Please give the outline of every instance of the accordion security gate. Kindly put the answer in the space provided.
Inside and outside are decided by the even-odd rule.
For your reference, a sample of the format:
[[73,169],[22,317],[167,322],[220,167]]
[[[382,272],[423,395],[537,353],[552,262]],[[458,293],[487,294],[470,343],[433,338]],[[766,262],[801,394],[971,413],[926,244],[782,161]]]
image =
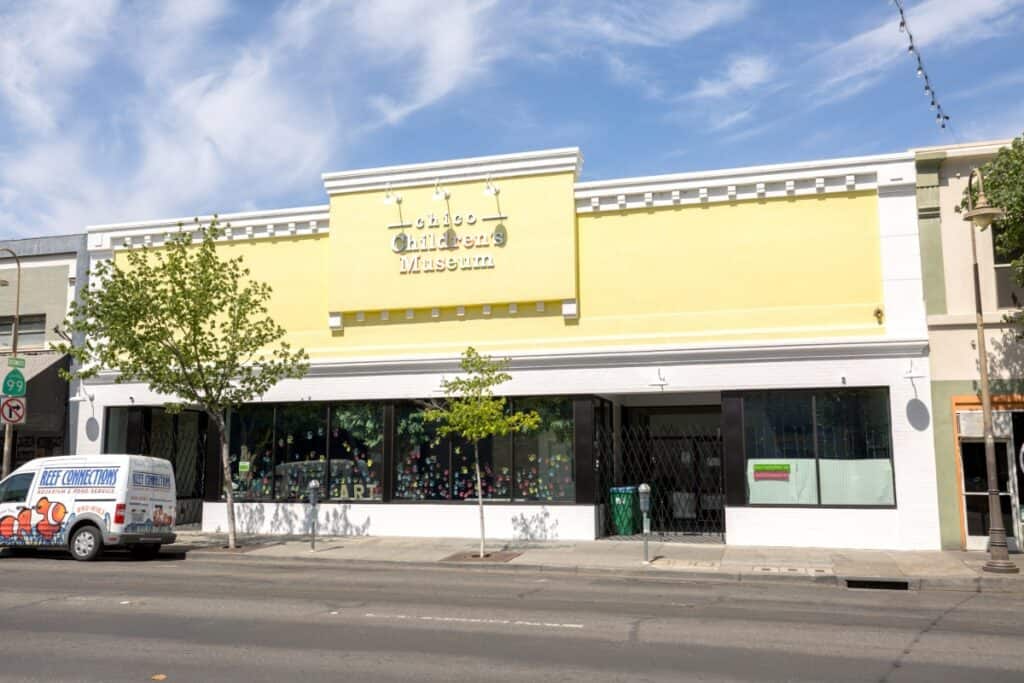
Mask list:
[[611,538],[643,538],[638,509],[630,489],[644,482],[651,486],[651,536],[666,541],[697,541],[720,542],[724,539],[724,492],[721,437],[718,430],[677,428],[666,430],[641,426],[627,426],[618,431],[600,428],[597,435],[598,481],[598,499],[601,504],[600,535]]

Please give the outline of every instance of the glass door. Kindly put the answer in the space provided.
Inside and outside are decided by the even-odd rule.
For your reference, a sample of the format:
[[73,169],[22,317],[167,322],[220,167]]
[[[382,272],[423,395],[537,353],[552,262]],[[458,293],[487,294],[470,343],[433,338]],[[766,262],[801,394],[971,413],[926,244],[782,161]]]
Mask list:
[[[960,445],[961,469],[963,477],[963,506],[968,550],[986,550],[989,530],[989,513],[987,472],[984,441],[962,439]],[[1011,487],[1011,472],[1016,477],[1015,463],[1007,441],[996,441],[995,446],[997,477],[1002,515],[1010,550],[1017,550],[1017,519],[1016,480]]]

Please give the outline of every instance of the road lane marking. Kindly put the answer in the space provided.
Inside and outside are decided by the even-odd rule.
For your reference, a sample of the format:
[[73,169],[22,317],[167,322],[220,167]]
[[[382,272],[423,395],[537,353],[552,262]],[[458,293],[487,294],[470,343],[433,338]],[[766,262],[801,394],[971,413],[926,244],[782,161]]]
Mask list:
[[372,613],[364,613],[365,618],[400,620],[411,620],[429,622],[465,623],[474,624],[505,625],[546,628],[579,629],[585,628],[583,624],[500,619],[477,618],[423,615],[419,616],[402,614],[396,614],[388,615]]

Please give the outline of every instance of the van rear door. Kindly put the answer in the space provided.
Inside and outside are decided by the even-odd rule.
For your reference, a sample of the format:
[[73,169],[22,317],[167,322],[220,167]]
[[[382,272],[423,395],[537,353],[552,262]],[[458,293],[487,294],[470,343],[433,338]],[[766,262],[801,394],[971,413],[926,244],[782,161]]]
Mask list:
[[176,491],[172,467],[169,461],[148,457],[131,457],[126,492],[126,505],[123,532],[129,534],[144,534],[148,532],[157,532],[164,533],[173,531],[176,507]]

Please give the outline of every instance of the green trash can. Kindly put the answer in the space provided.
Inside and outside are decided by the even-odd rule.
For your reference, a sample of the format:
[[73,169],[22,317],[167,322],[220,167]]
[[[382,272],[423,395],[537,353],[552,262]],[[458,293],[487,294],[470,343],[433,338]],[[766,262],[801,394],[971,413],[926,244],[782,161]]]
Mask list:
[[610,488],[612,526],[617,535],[630,536],[637,533],[637,520],[639,512],[636,486],[619,486]]

